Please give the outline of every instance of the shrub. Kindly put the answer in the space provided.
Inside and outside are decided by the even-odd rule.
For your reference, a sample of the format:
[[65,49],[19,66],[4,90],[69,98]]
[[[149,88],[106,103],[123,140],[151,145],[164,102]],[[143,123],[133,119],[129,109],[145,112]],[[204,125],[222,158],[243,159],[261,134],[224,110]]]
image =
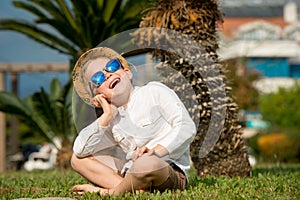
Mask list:
[[293,127],[296,128],[300,128],[300,100],[299,102],[300,94],[300,84],[296,83],[294,87],[288,88],[280,88],[277,93],[264,94],[259,97],[260,111],[262,115],[264,120],[270,122],[274,126],[289,128]]
[[300,141],[299,138],[296,138],[291,135],[293,134],[279,133],[271,133],[273,134],[268,134],[257,137],[257,145],[259,152],[259,156],[265,161],[287,162],[291,162],[299,160]]

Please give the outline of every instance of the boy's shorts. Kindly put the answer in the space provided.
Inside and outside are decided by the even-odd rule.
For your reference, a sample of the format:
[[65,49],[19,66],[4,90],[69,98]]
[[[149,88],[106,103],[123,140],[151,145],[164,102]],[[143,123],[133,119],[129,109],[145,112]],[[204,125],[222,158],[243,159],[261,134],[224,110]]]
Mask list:
[[176,189],[182,190],[186,189],[187,185],[187,177],[186,177],[184,172],[176,165],[172,163],[168,166],[169,170],[169,174],[167,179],[164,183],[160,185],[155,187],[154,189],[156,189],[160,191],[163,191],[167,189],[174,190],[178,190]]

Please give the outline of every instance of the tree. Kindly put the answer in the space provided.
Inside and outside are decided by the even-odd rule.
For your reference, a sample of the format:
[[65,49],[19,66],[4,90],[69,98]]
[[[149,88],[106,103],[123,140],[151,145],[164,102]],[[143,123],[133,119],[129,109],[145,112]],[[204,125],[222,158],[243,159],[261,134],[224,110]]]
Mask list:
[[243,67],[236,64],[240,61],[236,60],[231,60],[223,62],[226,67],[225,71],[226,70],[225,74],[228,78],[229,82],[229,84],[232,88],[232,92],[231,93],[232,95],[235,99],[240,109],[256,111],[258,108],[258,103],[259,105],[258,98],[257,98],[259,94],[257,89],[254,87],[253,83],[260,78],[260,74],[255,71],[241,74],[237,74],[238,68],[239,68]]
[[33,22],[22,19],[4,19],[0,20],[0,30],[10,30],[23,34],[40,43],[63,54],[69,55],[71,58],[70,72],[73,67],[72,63],[86,50],[96,46],[101,42],[110,36],[114,35],[125,30],[137,27],[141,16],[141,12],[147,5],[147,0],[91,0],[87,1],[77,0],[28,0],[26,1],[14,0],[13,5],[17,8],[32,14],[36,17]]
[[[196,122],[200,121],[195,139],[191,145],[191,158],[197,171],[199,176],[214,175],[243,176],[249,176],[251,169],[246,151],[246,147],[242,138],[237,118],[238,107],[231,97],[230,92],[231,88],[227,84],[227,79],[224,75],[216,51],[218,47],[218,41],[216,31],[217,24],[222,22],[222,15],[218,8],[217,0],[176,0],[172,1],[166,0],[159,0],[156,6],[150,10],[140,23],[140,27],[157,27],[151,32],[147,29],[138,30],[134,35],[136,38],[136,43],[141,46],[145,46],[150,43],[162,43],[182,53],[184,57],[179,56],[171,52],[159,50],[154,50],[153,55],[162,61],[161,69],[169,67],[173,68],[175,73],[164,73],[165,77],[164,83],[172,87],[188,106],[191,114]],[[203,144],[206,144],[206,138],[219,133],[209,131],[211,127],[218,127],[224,123],[219,136],[217,142],[212,149],[202,149]],[[188,83],[183,83],[178,80],[178,72],[185,77]],[[195,94],[191,95],[184,93],[192,85]],[[212,92],[219,91],[221,95],[223,89],[227,95],[212,96]],[[174,30],[181,33],[180,35],[170,34],[166,30]],[[198,103],[194,105],[188,103],[195,98]],[[192,38],[196,43],[189,43],[190,41],[181,38]],[[216,116],[222,118],[223,115],[225,120],[214,120]],[[197,48],[197,44],[203,47],[202,49]],[[161,29],[161,34],[156,33]],[[209,59],[209,63],[204,61]],[[214,73],[210,72],[214,69]],[[206,77],[202,76],[206,73]]]
[[[51,83],[50,92],[49,94],[45,92],[42,87],[40,91],[33,94],[24,99],[20,99],[17,95],[10,93],[4,91],[0,92],[0,111],[17,116],[17,117],[29,127],[31,127],[32,131],[37,132],[44,136],[45,140],[49,141],[55,145],[57,145],[54,139],[58,138],[62,141],[65,146],[73,142],[74,137],[76,133],[74,125],[72,115],[71,102],[70,95],[66,95],[71,91],[70,89],[71,85],[69,83],[63,87],[60,83],[58,79],[53,79]],[[55,146],[59,149],[60,149],[60,146]]]
[[[15,7],[31,14],[36,18],[32,21],[22,19],[0,19],[0,31],[8,30],[17,32],[25,35],[39,43],[59,52],[70,56],[70,73],[72,70],[75,62],[80,55],[85,51],[96,46],[101,42],[110,36],[114,35],[125,30],[137,27],[141,16],[141,11],[147,7],[147,0],[90,0],[86,1],[82,0],[29,0],[25,1],[17,0],[11,1]],[[66,139],[74,133],[61,129],[64,127],[56,126],[58,122],[41,120],[38,124],[38,116],[31,115],[29,107],[26,110],[26,103],[17,98],[17,97],[7,93],[0,93],[0,99],[3,99],[1,106],[4,112],[15,114],[24,119],[28,118],[29,122],[34,120],[38,130],[50,139],[49,129],[55,134],[59,134]],[[29,98],[29,102],[37,102],[38,98],[43,101],[49,101],[51,97],[47,96],[42,90],[39,94],[36,94]],[[43,104],[36,108],[36,114],[42,114],[49,111],[48,106]],[[12,113],[9,109],[5,109],[5,107],[14,107],[10,100],[20,107],[15,109],[23,112]],[[66,113],[60,112],[61,116],[56,116],[56,119],[67,120],[63,114]],[[67,105],[57,103],[55,106],[66,106]],[[66,121],[61,121],[62,124],[69,125]],[[64,95],[70,94],[70,92],[65,92]],[[67,96],[62,96],[63,99],[67,99]],[[22,111],[21,106],[25,106]],[[68,109],[65,107],[64,110]]]
[[300,94],[300,86],[297,82],[294,87],[288,88],[279,88],[278,92],[276,93],[263,94],[259,98],[260,111],[263,117],[266,121],[270,122],[273,127],[290,128],[300,128],[300,123],[299,125],[300,117],[300,100],[299,102]]

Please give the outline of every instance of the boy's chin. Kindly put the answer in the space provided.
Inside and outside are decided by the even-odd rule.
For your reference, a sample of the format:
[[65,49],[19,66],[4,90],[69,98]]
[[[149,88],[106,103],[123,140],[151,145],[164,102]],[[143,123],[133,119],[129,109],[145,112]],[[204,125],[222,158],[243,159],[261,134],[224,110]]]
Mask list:
[[128,103],[128,99],[127,96],[121,95],[114,95],[111,101],[111,103],[117,107],[120,107],[126,105]]

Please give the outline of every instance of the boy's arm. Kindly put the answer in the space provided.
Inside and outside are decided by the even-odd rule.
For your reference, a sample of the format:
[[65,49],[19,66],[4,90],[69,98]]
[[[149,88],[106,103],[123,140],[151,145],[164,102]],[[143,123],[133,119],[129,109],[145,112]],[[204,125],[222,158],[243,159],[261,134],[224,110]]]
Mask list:
[[[186,151],[190,144],[193,140],[196,134],[196,127],[194,122],[191,118],[187,110],[184,105],[174,91],[162,84],[158,84],[152,88],[152,92],[154,96],[154,100],[159,107],[160,107],[160,111],[165,120],[169,123],[172,128],[172,130],[161,139],[158,144],[168,151],[170,158],[177,159]],[[160,150],[164,153],[165,151]],[[156,148],[160,148],[159,146]]]
[[98,119],[91,124],[80,131],[74,142],[73,149],[74,154],[78,157],[85,157],[93,154],[106,148],[110,147],[114,145],[114,141],[110,133],[110,127],[108,126],[105,127],[99,126],[99,119]]
[[93,101],[94,105],[98,107],[102,107],[104,113],[94,122],[82,130],[81,130],[74,143],[73,150],[75,155],[79,157],[84,157],[88,156],[115,145],[115,141],[112,137],[111,131],[110,124],[114,118],[117,112],[116,107],[110,104],[102,94],[94,96]]

